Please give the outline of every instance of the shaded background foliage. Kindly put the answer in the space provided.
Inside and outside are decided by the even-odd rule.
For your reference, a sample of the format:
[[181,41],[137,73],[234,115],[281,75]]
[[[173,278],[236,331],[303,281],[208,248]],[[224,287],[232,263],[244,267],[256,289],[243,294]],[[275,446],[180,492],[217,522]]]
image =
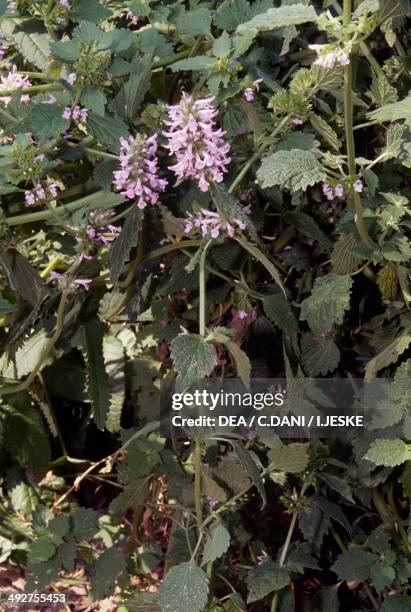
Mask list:
[[[93,603],[110,597],[113,608],[192,612],[204,610],[378,610],[398,612],[411,609],[409,583],[411,466],[409,396],[411,324],[409,271],[410,121],[411,116],[408,3],[394,0],[318,3],[227,0],[223,3],[199,2],[73,0],[1,2],[0,165],[0,340],[3,352],[0,363],[1,500],[0,557],[2,564],[23,568],[27,591],[84,584]],[[241,440],[168,440],[158,434],[160,381],[177,377],[187,385],[207,376],[286,377],[290,385],[308,384],[310,377],[387,378],[370,433],[358,438],[347,434],[337,441],[284,443],[271,432]],[[222,180],[199,190],[198,180],[176,180],[165,133],[171,105],[180,105],[183,91],[219,110],[212,132],[221,126],[232,157]],[[168,182],[155,205],[138,208],[136,199],[118,191],[113,184],[125,138],[158,135],[158,177]],[[204,215],[203,209],[218,215],[218,236],[202,235],[186,221]],[[143,140],[135,164],[148,155]]]

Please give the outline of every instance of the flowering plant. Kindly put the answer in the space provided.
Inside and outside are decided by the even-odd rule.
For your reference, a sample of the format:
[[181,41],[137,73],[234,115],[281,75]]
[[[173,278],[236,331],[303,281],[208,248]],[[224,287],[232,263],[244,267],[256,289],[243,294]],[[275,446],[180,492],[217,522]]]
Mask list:
[[[185,1],[161,0],[0,0],[0,461],[0,558],[9,576],[17,574],[13,589],[44,596],[44,610],[58,591],[77,609],[156,610],[171,612],[357,610],[410,611],[410,512],[411,482],[410,348],[411,343],[410,230],[411,108],[406,1],[312,3],[264,0]],[[281,439],[273,430],[251,426],[244,433],[169,436],[160,427],[159,409],[167,381],[186,391],[203,379],[228,379],[251,389],[252,379],[281,379],[302,407],[316,378],[347,382],[356,395],[363,383],[376,410],[363,435],[344,431],[338,439]],[[20,602],[0,578],[0,594],[11,608]],[[382,392],[371,394],[375,380]]]

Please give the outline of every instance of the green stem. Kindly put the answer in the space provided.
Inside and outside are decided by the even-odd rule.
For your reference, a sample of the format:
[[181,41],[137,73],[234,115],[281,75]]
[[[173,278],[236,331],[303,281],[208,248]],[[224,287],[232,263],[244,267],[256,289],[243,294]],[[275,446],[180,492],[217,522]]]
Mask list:
[[[346,144],[349,172],[352,184],[355,182],[356,174],[355,149],[355,145],[353,129],[353,102],[352,98],[353,76],[353,59],[354,49],[349,62],[344,68],[344,114],[345,124]],[[364,222],[362,202],[359,193],[353,190],[352,198],[355,209],[355,220],[358,232],[362,240],[366,246],[373,250],[378,248],[376,244],[369,235]],[[343,9],[343,25],[348,26],[351,20],[351,0],[344,0]]]
[[[298,515],[298,510],[294,508],[293,514],[286,537],[282,550],[279,561],[279,565],[280,569],[284,565],[288,550],[295,527]],[[276,612],[278,600],[278,591],[276,591],[273,598],[271,608],[271,612]],[[307,488],[307,484],[304,483],[301,490],[300,495],[300,499],[303,497]]]
[[[229,188],[228,193],[233,193],[242,180],[251,168],[256,161],[260,158],[270,143],[268,142],[263,144],[249,160],[238,174]],[[289,120],[289,115],[288,115],[282,119],[276,127],[271,135],[271,138],[275,137],[288,122]]]
[[197,522],[200,532],[201,537],[201,526],[203,522],[202,511],[201,479],[201,443],[198,437],[195,442],[194,455],[194,470],[195,480],[194,485],[195,507]]
[[58,90],[64,89],[63,85],[56,83],[51,83],[49,84],[39,85],[35,85],[30,87],[13,89],[8,89],[0,91],[0,97],[4,97],[13,95],[14,93],[27,94],[43,92]]
[[207,251],[212,241],[210,240],[205,246],[201,254],[199,264],[199,332],[202,337],[206,336],[205,335],[206,321],[206,268],[205,263],[206,259]]

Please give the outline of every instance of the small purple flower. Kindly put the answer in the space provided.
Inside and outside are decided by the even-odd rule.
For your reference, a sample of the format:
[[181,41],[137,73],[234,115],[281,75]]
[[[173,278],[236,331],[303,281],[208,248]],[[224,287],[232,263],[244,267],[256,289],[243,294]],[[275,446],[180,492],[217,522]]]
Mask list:
[[31,191],[26,191],[25,194],[25,199],[26,203],[28,206],[32,206],[36,203],[36,199],[34,195]]
[[87,122],[88,114],[88,110],[77,105],[73,107],[75,108],[65,107],[62,114],[62,117],[67,120],[73,120],[78,121],[84,124]]
[[361,193],[363,190],[363,184],[361,180],[356,180],[353,185],[353,187],[356,192]]
[[249,87],[244,90],[244,98],[249,102],[253,101],[254,99],[254,90],[251,88]]
[[211,509],[217,508],[216,507],[219,505],[219,501],[215,498],[211,496],[207,496],[208,501]]
[[74,85],[76,83],[77,79],[77,75],[74,73],[70,73],[67,78],[67,82],[68,81],[70,85]]
[[333,190],[329,184],[328,182],[324,182],[322,186],[322,189],[324,194],[330,202],[331,201],[334,199],[334,194]]
[[260,565],[264,563],[269,557],[269,555],[265,552],[267,551],[262,550],[262,551],[260,554],[256,556],[257,564]]
[[202,208],[196,217],[191,213],[189,213],[185,221],[185,233],[190,233],[197,228],[200,230],[202,237],[210,236],[210,237],[215,239],[219,237],[222,231],[226,231],[229,237],[233,237],[235,232],[235,224],[240,230],[244,230],[246,227],[245,223],[240,219],[234,218],[231,223],[221,217],[219,213]]
[[292,123],[295,125],[303,125],[304,121],[297,117],[296,117],[292,119]]
[[77,287],[81,286],[87,291],[88,291],[92,282],[92,279],[77,279],[72,281],[73,286]]
[[340,65],[344,66],[349,64],[350,62],[349,56],[343,51],[341,51],[337,56],[337,61]]
[[224,175],[227,171],[227,166],[231,160],[228,154],[231,146],[223,141],[224,131],[216,127],[215,118],[218,114],[218,110],[212,105],[214,97],[196,100],[191,96],[183,93],[180,103],[176,105],[168,107],[169,119],[164,122],[168,127],[168,131],[163,132],[169,143],[164,147],[169,150],[169,154],[176,156],[177,163],[169,167],[179,179],[192,179],[196,180],[201,191],[206,192],[210,186],[210,182],[222,182]]
[[60,5],[68,10],[70,10],[72,6],[72,4],[71,0],[59,0]]
[[18,6],[17,2],[15,1],[10,1],[12,2],[8,2],[7,9],[10,12],[14,14],[17,12]]
[[125,9],[125,15],[126,19],[132,23],[132,25],[137,25],[138,23],[138,16],[134,15],[134,13],[129,9]]
[[337,184],[334,190],[335,196],[340,198],[343,197],[344,193],[344,189],[342,185],[341,184]]
[[240,320],[242,320],[247,318],[247,312],[243,310],[239,310],[238,313],[238,318],[239,316]]
[[[30,87],[31,83],[27,77],[22,75],[18,74],[18,70],[16,65],[13,65],[11,71],[5,76],[0,76],[0,91],[17,89]],[[5,96],[0,99],[5,106],[9,104],[12,99],[12,96]],[[20,97],[20,103],[23,104],[28,102],[30,98],[26,93]]]
[[147,137],[139,134],[134,137],[130,136],[127,140],[121,136],[120,141],[121,146],[119,158],[121,169],[114,172],[114,178],[113,183],[118,190],[122,190],[121,194],[132,200],[137,199],[137,204],[138,208],[143,209],[148,205],[155,205],[159,198],[159,192],[164,191],[167,185],[167,181],[158,177],[157,134]]
[[246,433],[246,435],[247,439],[252,440],[256,439],[258,434],[257,435],[257,431],[254,429],[249,429]]
[[71,120],[72,112],[70,107],[65,107],[62,114],[62,117],[67,120]]

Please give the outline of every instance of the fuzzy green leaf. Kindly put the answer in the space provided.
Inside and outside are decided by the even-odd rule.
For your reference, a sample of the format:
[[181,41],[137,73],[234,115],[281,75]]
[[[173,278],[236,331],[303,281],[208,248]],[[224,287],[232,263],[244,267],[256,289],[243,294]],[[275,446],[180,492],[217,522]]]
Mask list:
[[[305,191],[308,187],[326,179],[326,172],[314,154],[310,151],[299,149],[292,149],[287,151],[283,150],[278,151],[270,155],[264,159],[257,173],[257,179],[262,188],[272,187],[278,185],[293,191],[301,190]],[[289,9],[293,7],[286,7]]]
[[242,463],[257,489],[262,499],[262,508],[264,508],[267,502],[267,500],[264,483],[262,479],[260,474],[259,469],[251,453],[239,442],[234,442],[234,448],[235,452],[241,462]]
[[317,16],[312,6],[306,6],[303,4],[292,4],[283,6],[276,8],[272,8],[263,13],[256,16],[248,22],[241,24],[237,27],[237,33],[251,31],[256,33],[264,31],[268,31],[293,25],[297,25],[308,22],[316,22]]
[[212,562],[221,557],[228,550],[230,543],[230,534],[224,525],[220,521],[210,529],[210,536],[204,548],[202,565]]
[[135,117],[143,99],[150,86],[152,63],[152,55],[146,55],[143,57],[136,55],[131,64],[130,78],[117,95],[114,102],[117,112],[123,116],[127,120],[132,121]]
[[118,432],[120,429],[120,422],[125,396],[125,362],[124,349],[122,343],[118,339],[113,336],[105,336],[103,342],[103,348],[104,360],[106,367],[106,371],[109,378],[109,391],[110,397],[106,425],[106,429],[111,432]]
[[373,554],[359,548],[347,548],[338,558],[331,568],[336,573],[340,579],[350,581],[365,581],[370,577],[371,568],[377,557]]
[[110,250],[110,275],[113,281],[116,282],[121,272],[122,268],[129,256],[131,249],[136,246],[139,232],[141,228],[142,220],[142,215],[136,205],[134,205],[128,214],[120,234],[116,239]]
[[207,604],[209,586],[207,575],[198,566],[191,562],[186,562],[175,566],[170,569],[166,575],[159,592],[159,601],[163,612],[202,612],[205,608]]
[[268,458],[270,459],[273,469],[290,473],[299,473],[304,471],[308,464],[309,457],[308,456],[308,449],[306,444],[296,443],[292,443],[287,445],[283,445],[268,452]]
[[27,61],[41,70],[47,71],[48,61],[50,53],[48,35],[35,32],[31,33],[27,33],[23,31],[20,31],[13,34],[13,44],[20,52]]
[[335,324],[340,324],[343,322],[344,312],[349,308],[350,294],[350,290],[353,282],[350,276],[343,276],[330,273],[323,277],[317,278],[311,296],[305,299],[302,304],[300,320],[307,321],[313,331],[317,330],[322,334],[331,332]]
[[290,583],[290,577],[286,569],[279,566],[280,565],[269,560],[261,564],[256,566],[249,571],[246,579],[248,590],[248,594],[247,603],[252,603],[263,598],[274,590],[279,591]]
[[265,297],[263,301],[263,306],[266,316],[278,326],[283,332],[287,334],[296,332],[298,328],[297,323],[290,307],[286,299],[283,294],[278,293]]
[[202,7],[186,12],[180,22],[180,28],[183,33],[192,36],[202,35],[207,37],[211,36],[211,13],[209,9],[203,6]]
[[411,116],[411,96],[409,96],[404,99],[398,102],[391,103],[384,106],[368,113],[367,116],[370,120],[373,120],[381,122],[390,121],[394,121],[406,118]]
[[105,368],[103,356],[103,331],[101,323],[98,319],[93,319],[83,324],[83,339],[85,352],[84,352],[87,365],[87,377],[88,389],[94,410],[94,419],[98,428],[103,429],[106,421],[109,405],[109,399],[110,393],[108,383],[108,377]]
[[330,372],[333,372],[338,366],[340,359],[340,352],[332,337],[322,338],[319,342],[310,334],[303,336],[302,345],[302,363],[305,371],[308,375],[313,376],[325,375]]
[[128,130],[126,124],[121,120],[108,115],[104,116],[91,112],[89,115],[87,123],[89,129],[92,135],[101,143],[106,145],[112,151],[116,153],[119,151],[120,147],[119,141],[121,136],[126,137],[128,136]]
[[187,58],[176,62],[171,65],[171,71],[176,72],[181,70],[188,71],[202,71],[207,69],[214,65],[215,60],[207,56],[196,56],[191,58]]
[[377,465],[381,465],[389,467],[393,467],[401,464],[411,459],[411,446],[399,439],[378,439],[373,442],[365,456],[366,459]]
[[183,386],[189,385],[209,375],[217,364],[217,358],[215,350],[212,345],[207,343],[201,337],[183,334],[176,337],[171,343],[171,356],[174,362],[175,368],[179,375],[179,379]]
[[93,595],[95,599],[102,599],[114,592],[116,582],[120,574],[122,574],[126,567],[126,559],[122,552],[118,548],[112,547],[107,549],[98,557],[95,568],[95,575],[91,581]]

